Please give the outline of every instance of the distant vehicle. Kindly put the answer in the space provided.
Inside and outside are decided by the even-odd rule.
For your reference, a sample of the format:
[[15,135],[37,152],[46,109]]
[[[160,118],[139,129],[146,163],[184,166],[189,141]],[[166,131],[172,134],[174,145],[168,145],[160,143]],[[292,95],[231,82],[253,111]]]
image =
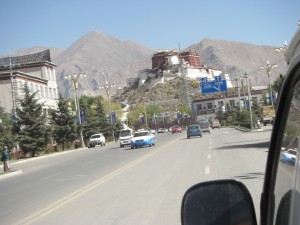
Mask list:
[[271,105],[264,105],[266,106],[262,106],[262,122],[265,127],[267,125],[270,124],[272,125],[273,121],[274,116],[275,118],[275,110],[273,106]]
[[149,146],[150,147],[155,145],[155,136],[152,134],[147,130],[143,130],[135,132],[134,137],[131,139],[130,143],[131,149],[137,148],[145,146]]
[[120,131],[119,137],[120,147],[122,148],[127,145],[130,145],[130,141],[133,136],[133,130],[130,128],[126,128],[128,129],[124,129]]
[[180,126],[176,125],[172,127],[172,134],[177,133],[181,133],[182,132],[182,128]]
[[151,134],[156,134],[156,130],[152,129],[150,131]]
[[164,128],[159,128],[157,131],[157,133],[165,133],[169,132],[168,129]]
[[90,137],[88,145],[89,148],[95,147],[97,145],[105,146],[105,138],[103,134],[101,133],[97,134],[95,134]]
[[221,129],[219,128],[221,128],[221,124],[217,121],[214,121],[212,124],[212,129],[217,128]]
[[187,129],[187,138],[190,139],[188,138],[193,137],[197,136],[202,137],[202,133],[201,129],[199,125],[195,124],[196,125],[189,125]]
[[211,129],[209,121],[206,119],[205,120],[201,120],[198,122],[201,129],[203,133],[205,132],[210,133],[211,131]]
[[289,149],[287,150],[283,152],[282,152],[280,161],[287,164],[295,165],[296,160],[297,156],[297,150],[293,149]]

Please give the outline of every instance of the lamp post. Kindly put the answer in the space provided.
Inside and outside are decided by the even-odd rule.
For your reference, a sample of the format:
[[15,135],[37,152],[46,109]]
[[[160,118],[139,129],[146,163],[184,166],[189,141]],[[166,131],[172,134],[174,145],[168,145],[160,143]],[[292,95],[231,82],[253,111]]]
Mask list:
[[285,60],[287,56],[286,53],[287,55],[287,43],[285,40],[284,45],[284,47],[280,47],[275,49],[274,51],[277,52],[283,52],[284,54]]
[[[113,125],[112,114],[111,102],[110,97],[111,99],[111,95],[109,91],[112,88],[116,86],[113,84],[109,84],[107,80],[105,81],[105,85],[98,88],[100,89],[104,89],[108,99],[109,109],[109,114],[111,127]],[[114,141],[115,141],[114,132],[114,127],[112,130],[112,136]]]
[[253,120],[252,115],[251,100],[251,95],[250,88],[248,80],[249,76],[247,73],[245,73],[241,76],[246,79],[247,86],[248,92],[248,102],[249,106],[250,120],[251,130],[253,130]]
[[16,108],[16,104],[15,91],[13,81],[14,83],[13,78],[12,70],[13,64],[12,66],[11,58],[9,58],[10,75],[11,85],[12,93],[11,91],[12,96],[13,110],[14,113],[13,117],[13,121],[16,122],[17,114]]
[[143,105],[144,105],[144,109],[145,119],[146,127],[148,130],[148,126],[147,115],[146,106],[145,101]]
[[239,105],[239,109],[241,112],[242,108],[241,110],[241,104],[240,91],[239,82],[240,78],[237,77],[233,80],[236,81],[238,92]]
[[154,112],[153,119],[154,117],[155,130],[156,132],[157,128],[157,116]]
[[78,89],[79,85],[78,84],[78,80],[86,77],[86,75],[84,74],[77,74],[73,73],[75,74],[65,76],[65,79],[72,81],[74,89],[74,94],[75,94],[74,98],[75,100],[75,104],[76,110],[78,114],[78,119],[80,127],[80,137],[81,147],[84,147],[85,145],[84,143],[82,131],[82,126],[81,128],[82,122],[80,112],[80,107],[78,97]]
[[277,67],[277,64],[270,64],[268,60],[267,61],[267,65],[261,66],[260,67],[261,69],[265,69],[267,73],[269,85],[270,93],[271,104],[274,109],[273,97],[272,94],[271,81],[270,83],[271,70],[276,67]]
[[140,118],[140,122],[143,123],[144,123],[144,116],[141,112],[139,116]]

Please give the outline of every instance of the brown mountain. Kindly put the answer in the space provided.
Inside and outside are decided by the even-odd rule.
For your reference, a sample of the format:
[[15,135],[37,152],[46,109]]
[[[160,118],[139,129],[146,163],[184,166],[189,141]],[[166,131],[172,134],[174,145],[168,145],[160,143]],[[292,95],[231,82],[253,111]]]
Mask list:
[[[93,95],[101,93],[99,87],[104,85],[105,79],[119,87],[125,87],[128,78],[137,77],[139,70],[151,68],[151,60],[154,50],[148,48],[140,44],[135,43],[131,41],[123,41],[100,32],[93,31],[80,38],[66,49],[50,48],[52,61],[58,65],[57,72],[58,82],[61,93],[66,97],[70,96],[71,85],[70,82],[64,79],[65,76],[74,73],[85,73],[87,77],[79,81],[79,91],[84,94]],[[240,75],[247,71],[251,80],[251,85],[268,85],[268,79],[266,71],[258,67],[265,65],[268,59],[270,63],[276,63],[279,67],[272,69],[271,81],[273,81],[281,74],[285,74],[286,66],[283,53],[278,53],[274,51],[275,47],[271,46],[261,46],[245,43],[220,40],[205,39],[197,43],[192,45],[183,50],[193,50],[199,53],[201,64],[223,71],[229,74],[233,80],[235,75]],[[46,49],[46,47],[35,47],[30,49],[22,49],[10,55],[23,55],[38,52]]]
[[229,41],[219,40],[205,39],[197,43],[192,45],[187,48],[189,50],[193,50],[199,53],[201,63],[229,74],[232,79],[236,76],[239,76],[245,72],[249,74],[252,85],[268,85],[268,79],[266,70],[260,68],[260,66],[266,65],[268,60],[270,64],[276,63],[279,67],[271,69],[271,83],[278,78],[280,74],[285,74],[287,67],[283,52],[275,52],[275,46],[260,46],[246,43]]
[[122,87],[126,86],[128,78],[137,77],[139,69],[140,70],[151,67],[151,57],[154,51],[139,44],[129,41],[123,41],[99,32],[93,31],[82,37],[75,42],[68,48],[52,60],[58,65],[58,78],[60,81],[59,86],[62,93],[66,96],[70,87],[70,82],[64,81],[64,77],[69,74],[76,73],[83,73],[87,75],[87,77],[79,82],[82,93],[89,95],[95,95],[96,93],[100,93],[99,87],[104,85],[106,80],[112,84],[116,84],[116,87]]

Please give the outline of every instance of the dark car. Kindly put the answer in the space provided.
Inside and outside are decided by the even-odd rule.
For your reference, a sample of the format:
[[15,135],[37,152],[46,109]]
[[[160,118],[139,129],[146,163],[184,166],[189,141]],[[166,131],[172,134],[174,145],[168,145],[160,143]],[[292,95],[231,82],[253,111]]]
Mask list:
[[[300,225],[300,216],[299,212],[300,200],[300,167],[298,150],[300,151],[299,141],[300,133],[300,28],[286,51],[285,56],[288,67],[283,83],[279,92],[279,97],[276,103],[276,116],[273,125],[272,133],[270,141],[266,167],[264,174],[264,182],[262,192],[252,197],[260,196],[260,221],[256,221],[256,213],[251,194],[243,182],[235,179],[229,179],[213,181],[209,181],[197,184],[188,189],[183,197],[181,209],[181,224],[185,225],[200,224],[213,224],[217,225],[221,224],[234,225],[241,224],[254,225],[258,224],[265,225],[280,225],[284,224],[295,225]],[[283,162],[282,149],[286,149],[286,146],[292,144],[297,146],[289,157],[294,159],[290,159],[291,165],[287,165]]]
[[182,132],[182,128],[180,126],[176,125],[172,127],[172,134],[177,133],[181,133]]
[[211,132],[211,128],[210,124],[208,120],[201,120],[198,122],[200,127],[202,131],[203,132],[211,133],[209,132]]
[[202,137],[202,133],[201,129],[199,125],[189,125],[187,129],[187,138],[189,139],[191,137]]

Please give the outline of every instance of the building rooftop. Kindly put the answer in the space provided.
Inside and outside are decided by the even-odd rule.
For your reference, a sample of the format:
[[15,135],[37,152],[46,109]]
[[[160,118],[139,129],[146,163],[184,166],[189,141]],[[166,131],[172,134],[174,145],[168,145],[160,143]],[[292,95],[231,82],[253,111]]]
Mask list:
[[51,62],[50,54],[50,50],[48,48],[47,50],[40,52],[32,54],[22,56],[10,57],[0,58],[0,67],[6,67],[12,65],[22,65],[26,64],[42,62],[46,61]]

